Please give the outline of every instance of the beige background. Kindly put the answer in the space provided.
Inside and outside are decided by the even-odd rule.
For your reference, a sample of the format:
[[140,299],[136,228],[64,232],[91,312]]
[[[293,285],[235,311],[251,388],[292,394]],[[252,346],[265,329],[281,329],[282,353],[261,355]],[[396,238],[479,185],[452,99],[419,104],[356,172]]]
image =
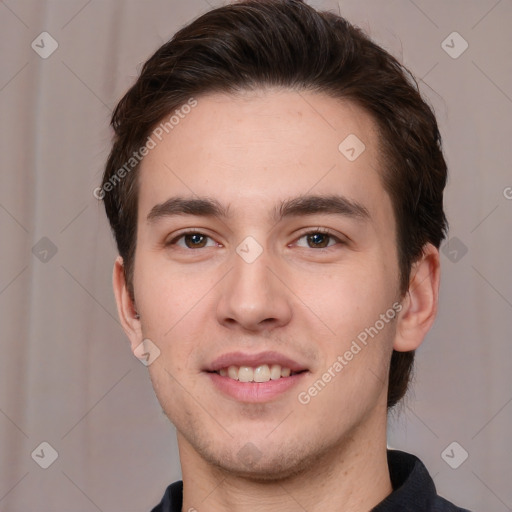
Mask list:
[[[0,315],[1,343],[0,374],[0,511],[85,512],[147,511],[160,499],[165,486],[180,476],[173,428],[160,411],[144,366],[133,357],[116,317],[111,284],[111,270],[115,252],[101,204],[92,196],[109,149],[111,109],[134,80],[144,60],[179,27],[217,3],[212,0],[69,0],[65,1],[7,0],[0,2],[1,65],[0,70]],[[312,4],[341,12],[405,62],[420,80],[420,87],[437,111],[451,173],[445,201],[451,226],[452,247],[442,255],[443,277],[440,314],[437,323],[419,352],[414,390],[390,421],[389,444],[418,454],[428,466],[442,495],[474,511],[504,511],[512,509],[511,425],[512,421],[512,280],[511,263],[512,229],[512,4],[511,0],[316,1]],[[455,440],[470,456],[457,470],[449,467],[440,454]],[[58,459],[47,469],[42,469],[30,455],[44,441],[58,452]],[[44,30],[58,42],[58,49],[44,60],[30,46]],[[453,59],[441,45],[454,30],[470,45],[462,55]],[[447,39],[452,53],[461,50],[462,39]],[[451,460],[460,460],[462,449],[456,446]]]

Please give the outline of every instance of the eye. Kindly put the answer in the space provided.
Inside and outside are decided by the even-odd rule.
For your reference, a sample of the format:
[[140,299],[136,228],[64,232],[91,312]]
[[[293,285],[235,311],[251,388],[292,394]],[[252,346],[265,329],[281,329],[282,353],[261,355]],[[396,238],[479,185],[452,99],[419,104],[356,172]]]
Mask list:
[[[343,242],[339,238],[334,235],[327,230],[320,229],[316,229],[316,230],[305,233],[298,239],[297,244],[298,246],[303,247],[320,249],[324,249]],[[305,244],[299,241],[305,238]]]
[[[175,245],[185,249],[200,249],[205,247],[209,247],[217,245],[210,237],[202,233],[194,231],[182,233],[165,245],[171,246]],[[207,243],[209,239],[212,243]]]

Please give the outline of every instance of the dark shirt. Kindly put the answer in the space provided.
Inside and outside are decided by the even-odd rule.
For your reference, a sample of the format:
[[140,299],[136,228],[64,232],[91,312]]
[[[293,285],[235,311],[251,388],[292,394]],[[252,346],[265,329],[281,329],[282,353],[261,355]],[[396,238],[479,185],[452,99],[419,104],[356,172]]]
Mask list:
[[[372,509],[373,512],[470,512],[465,509],[459,508],[437,495],[434,483],[423,463],[416,456],[396,450],[388,450],[388,463],[393,491],[389,496]],[[182,496],[183,488],[182,481],[178,481],[168,487],[162,500],[151,512],[182,512]]]

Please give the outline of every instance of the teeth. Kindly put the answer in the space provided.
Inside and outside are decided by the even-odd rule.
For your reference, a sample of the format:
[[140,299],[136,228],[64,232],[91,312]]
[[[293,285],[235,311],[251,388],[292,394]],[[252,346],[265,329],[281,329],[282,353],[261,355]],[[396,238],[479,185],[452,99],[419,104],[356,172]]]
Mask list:
[[281,376],[281,369],[280,365],[274,364],[270,367],[270,379],[272,380],[276,380],[280,378]]
[[241,382],[249,382],[253,381],[254,371],[251,367],[250,367],[243,366],[239,368],[238,373],[238,380]]
[[265,364],[256,368],[253,373],[253,378],[254,382],[268,382],[270,379],[270,371],[269,366]]
[[234,366],[230,366],[228,369],[228,374],[229,378],[236,380],[238,380],[238,368]]
[[267,382],[271,380],[276,380],[282,377],[289,377],[291,374],[291,368],[282,367],[277,364],[268,365],[267,363],[254,368],[246,366],[236,367],[238,366],[230,366],[226,368],[222,368],[218,372],[221,376],[226,377],[226,376],[234,380],[238,380],[241,382],[256,382],[258,383]]
[[281,377],[286,377],[290,376],[291,370],[288,368],[282,368],[281,371]]

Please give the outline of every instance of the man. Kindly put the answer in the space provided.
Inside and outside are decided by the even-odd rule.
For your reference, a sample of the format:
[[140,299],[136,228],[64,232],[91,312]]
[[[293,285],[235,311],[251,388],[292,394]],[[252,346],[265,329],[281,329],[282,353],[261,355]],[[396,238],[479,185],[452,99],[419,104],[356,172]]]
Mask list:
[[137,81],[119,103],[111,119],[116,135],[98,196],[103,199],[119,250],[113,280],[119,315],[134,352],[146,363],[160,404],[177,430],[183,481],[170,486],[154,512],[196,511],[461,511],[438,496],[425,467],[415,456],[386,449],[386,414],[406,393],[414,354],[434,320],[437,307],[440,270],[438,249],[447,228],[442,199],[447,174],[435,117],[400,64],[347,21],[331,13],[321,13],[299,0],[248,0],[212,10],[178,32],[146,62]]

